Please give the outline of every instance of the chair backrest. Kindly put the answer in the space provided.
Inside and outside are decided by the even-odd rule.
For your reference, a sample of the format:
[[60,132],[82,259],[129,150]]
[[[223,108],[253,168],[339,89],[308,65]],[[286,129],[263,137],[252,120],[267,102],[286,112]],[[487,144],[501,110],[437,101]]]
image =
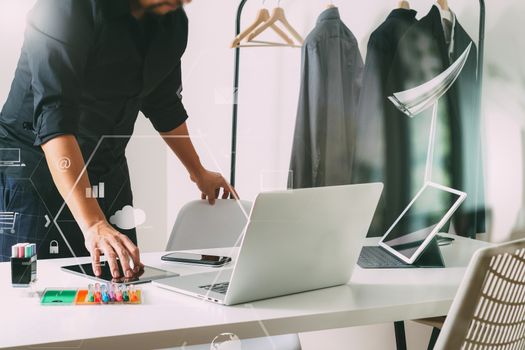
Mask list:
[[463,281],[455,298],[435,348],[441,350],[452,350],[457,349],[480,350],[525,349],[525,239],[480,250],[475,255],[470,263]]
[[179,212],[166,248],[167,251],[179,250],[200,249],[231,247],[239,243],[239,238],[246,225],[251,208],[252,203],[247,201],[225,200],[217,200],[215,205],[209,205],[207,201],[201,200],[188,203]]

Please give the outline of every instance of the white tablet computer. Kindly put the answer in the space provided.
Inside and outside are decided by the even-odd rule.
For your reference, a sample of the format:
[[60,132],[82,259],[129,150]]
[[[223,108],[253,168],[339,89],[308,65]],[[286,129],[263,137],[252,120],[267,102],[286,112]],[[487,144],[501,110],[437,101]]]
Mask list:
[[467,197],[466,193],[429,182],[425,184],[412,201],[390,228],[380,241],[379,245],[403,261],[409,264],[413,264],[418,258],[439,231],[447,222],[465,199]]

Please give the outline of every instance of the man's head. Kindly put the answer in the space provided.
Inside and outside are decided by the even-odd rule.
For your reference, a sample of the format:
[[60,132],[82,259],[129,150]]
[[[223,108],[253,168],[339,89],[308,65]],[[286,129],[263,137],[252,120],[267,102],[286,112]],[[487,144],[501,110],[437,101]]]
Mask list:
[[185,4],[191,2],[191,0],[135,0],[137,5],[146,12],[151,13],[158,15],[164,15],[177,9],[181,7]]

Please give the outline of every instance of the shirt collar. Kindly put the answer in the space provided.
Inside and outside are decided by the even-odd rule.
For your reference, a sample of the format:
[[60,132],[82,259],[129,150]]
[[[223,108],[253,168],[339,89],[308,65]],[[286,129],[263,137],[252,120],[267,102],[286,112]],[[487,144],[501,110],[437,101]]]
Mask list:
[[340,19],[340,15],[339,10],[337,7],[332,7],[334,8],[329,8],[323,11],[320,15],[317,22],[319,23],[328,20],[338,20]]
[[391,11],[388,17],[389,18],[398,18],[410,20],[415,18],[418,12],[412,9],[407,9],[399,8]]
[[436,3],[434,6],[436,6],[438,9],[440,13],[442,19],[446,19],[450,21],[450,22],[454,22],[455,15],[454,14],[450,8],[447,10],[443,10],[440,5]]
[[434,7],[436,7],[439,12],[441,19],[441,24],[444,18],[452,22],[453,27],[452,32],[452,34],[454,34],[457,20],[456,21],[456,16],[454,12],[450,9],[447,11],[443,10],[438,4],[435,4]]
[[107,3],[107,12],[109,16],[109,17],[114,18],[122,17],[123,16],[130,15],[130,9],[129,0],[107,0],[106,5]]
[[444,10],[437,4],[433,5],[438,8],[441,18],[441,24],[443,27],[443,20],[446,19],[452,22],[451,39],[450,44],[448,48],[448,53],[450,58],[454,51],[455,39],[456,22],[457,24],[456,16],[454,12],[449,8],[448,12]]

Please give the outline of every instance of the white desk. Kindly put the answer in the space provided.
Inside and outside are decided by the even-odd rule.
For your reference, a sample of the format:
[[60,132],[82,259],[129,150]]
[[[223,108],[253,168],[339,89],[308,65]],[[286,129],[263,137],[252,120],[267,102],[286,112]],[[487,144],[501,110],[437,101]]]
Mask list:
[[[252,304],[226,307],[214,304],[147,285],[142,285],[145,301],[143,305],[117,306],[40,306],[38,296],[32,296],[28,289],[13,289],[10,284],[10,263],[0,264],[0,347],[17,347],[26,348],[31,345],[44,344],[54,347],[78,347],[84,349],[102,348],[129,349],[161,348],[210,342],[217,334],[230,332],[245,338],[320,330],[439,316],[447,313],[470,258],[477,249],[488,246],[482,242],[459,238],[450,246],[442,247],[447,269],[362,270],[357,266],[350,284],[342,286],[261,301]],[[90,280],[61,271],[59,266],[75,263],[74,259],[39,261],[37,290],[41,291],[47,287],[86,287]],[[160,262],[162,252],[143,255],[144,264],[186,274],[204,271],[209,269]],[[211,254],[223,254],[231,249],[205,251]],[[378,239],[368,239],[367,245],[373,245]]]

